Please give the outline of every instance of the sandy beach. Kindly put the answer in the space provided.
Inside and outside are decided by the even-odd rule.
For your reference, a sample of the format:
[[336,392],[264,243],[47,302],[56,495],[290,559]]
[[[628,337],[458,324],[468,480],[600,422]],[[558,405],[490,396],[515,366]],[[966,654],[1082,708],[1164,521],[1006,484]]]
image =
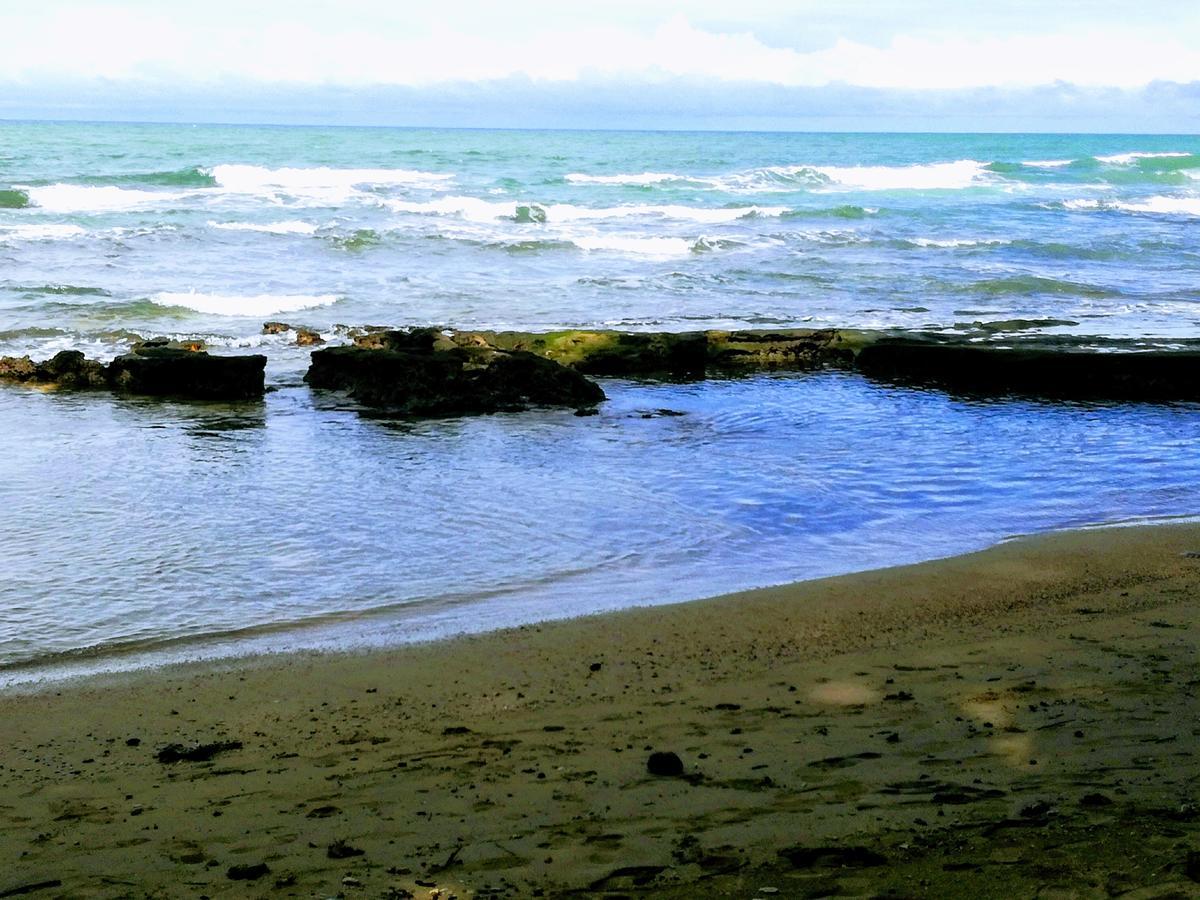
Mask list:
[[0,897],[533,897],[1101,896],[1187,897],[1200,895],[1198,640],[1200,525],[1184,524],[1065,533],[1013,541],[973,555],[664,607],[647,608],[369,654],[285,656],[106,677],[0,696]]

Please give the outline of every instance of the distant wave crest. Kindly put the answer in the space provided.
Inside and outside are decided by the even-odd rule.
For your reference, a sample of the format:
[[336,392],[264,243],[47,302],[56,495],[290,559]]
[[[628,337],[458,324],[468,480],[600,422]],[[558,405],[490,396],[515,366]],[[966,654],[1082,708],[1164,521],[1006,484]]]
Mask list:
[[331,305],[340,298],[333,294],[313,295],[285,295],[275,294],[241,295],[191,292],[160,292],[149,299],[157,305],[167,307],[182,307],[206,314],[225,316],[238,316],[261,317]]
[[678,182],[691,182],[696,180],[692,177],[671,173],[644,172],[639,174],[593,175],[579,173],[572,173],[565,176],[565,180],[569,183],[578,184],[621,185],[642,186],[665,183]]
[[306,168],[291,167],[269,168],[255,165],[221,164],[206,170],[213,178],[218,187],[228,191],[247,194],[287,194],[336,202],[373,187],[436,188],[453,179],[454,175],[403,169],[384,169],[316,167]]
[[398,213],[457,216],[470,221],[488,223],[503,220],[532,223],[559,223],[619,219],[642,216],[708,223],[732,222],[744,218],[762,216],[770,217],[781,216],[790,211],[787,207],[770,207],[752,206],[708,208],[679,205],[628,205],[613,207],[586,207],[569,204],[539,204],[527,202],[492,201],[466,196],[447,196],[427,201],[383,200],[385,206]]
[[1115,210],[1134,213],[1187,216],[1200,216],[1200,196],[1173,197],[1169,196],[1152,196],[1138,201],[1114,201],[1087,199],[1066,200],[1062,204],[1063,208],[1074,211],[1099,210]]

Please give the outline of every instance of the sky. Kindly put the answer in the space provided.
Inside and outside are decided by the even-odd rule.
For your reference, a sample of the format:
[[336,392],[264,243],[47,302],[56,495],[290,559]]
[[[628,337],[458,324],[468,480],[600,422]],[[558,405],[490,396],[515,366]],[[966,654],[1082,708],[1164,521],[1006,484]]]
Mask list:
[[98,0],[0,4],[5,51],[0,57],[0,117],[193,121],[239,121],[478,126],[843,128],[853,130],[973,130],[1200,131],[1200,2],[1177,0],[1085,0],[972,2],[968,0],[693,0],[686,4],[641,0],[571,3],[564,0],[414,0],[236,0]]

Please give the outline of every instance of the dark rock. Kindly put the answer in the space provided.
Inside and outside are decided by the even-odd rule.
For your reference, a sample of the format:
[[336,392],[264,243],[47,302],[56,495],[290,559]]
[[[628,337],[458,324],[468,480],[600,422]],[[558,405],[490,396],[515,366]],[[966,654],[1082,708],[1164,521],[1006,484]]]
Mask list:
[[319,345],[325,343],[324,338],[316,331],[312,329],[302,327],[297,329],[295,343],[299,346],[310,346]]
[[345,859],[366,855],[364,850],[349,845],[344,839],[338,839],[328,846],[326,856],[331,859]]
[[227,871],[226,876],[231,880],[255,880],[269,874],[270,870],[268,866],[264,863],[257,863],[255,864],[238,864],[230,867]]
[[423,416],[475,414],[522,409],[531,406],[589,407],[605,399],[601,389],[582,375],[548,359],[527,352],[498,350],[488,346],[456,346],[435,329],[417,329],[408,332],[396,331],[375,332],[358,338],[354,347],[335,347],[315,351],[305,381],[314,388],[345,391],[354,399],[366,405],[385,408],[402,415]]
[[109,386],[114,390],[138,394],[212,400],[243,400],[261,397],[265,389],[265,355],[212,356],[202,350],[193,350],[163,341],[152,341],[135,347],[131,353],[118,357],[107,368],[106,375]]
[[683,762],[675,752],[656,752],[651,754],[647,761],[647,771],[652,775],[664,777],[677,777],[683,775],[684,769]]
[[856,358],[857,368],[870,377],[906,383],[926,384],[968,394],[1009,394],[1056,399],[1163,400],[1200,400],[1200,350],[1182,350],[1139,352],[1109,352],[1031,343],[1011,348],[980,344],[942,343],[933,340],[912,338],[887,338],[864,347]]
[[171,744],[161,748],[155,756],[160,763],[171,764],[182,761],[195,762],[209,760],[219,753],[243,748],[242,741],[221,741],[188,746],[180,744]]
[[103,387],[105,383],[104,367],[98,362],[86,359],[80,351],[61,351],[49,360],[39,366],[39,379],[52,382],[62,387],[85,388]]
[[413,328],[408,330],[391,329],[373,330],[354,338],[354,345],[363,349],[424,353],[433,351],[438,343],[442,344],[441,349],[451,349],[455,344],[444,336],[440,330],[432,328]]
[[1081,797],[1079,801],[1080,806],[1090,809],[1096,809],[1108,807],[1113,805],[1113,800],[1104,794],[1098,793],[1089,793]]
[[291,330],[291,326],[286,323],[277,321],[270,321],[263,324],[262,333],[268,335],[274,335],[284,333]]

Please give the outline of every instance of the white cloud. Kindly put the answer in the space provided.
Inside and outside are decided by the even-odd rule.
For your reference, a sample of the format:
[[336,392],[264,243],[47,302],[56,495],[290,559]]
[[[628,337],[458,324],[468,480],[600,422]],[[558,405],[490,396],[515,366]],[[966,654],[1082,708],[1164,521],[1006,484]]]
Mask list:
[[34,83],[50,79],[95,78],[205,83],[232,79],[301,85],[421,85],[487,81],[515,76],[566,83],[597,75],[638,81],[676,77],[800,86],[840,83],[885,88],[950,88],[1035,85],[1063,81],[1081,85],[1138,86],[1157,80],[1186,82],[1200,79],[1200,41],[1192,28],[1130,29],[1108,24],[1085,31],[981,37],[963,33],[940,36],[927,31],[896,35],[880,46],[845,36],[826,48],[804,52],[785,46],[772,46],[747,31],[704,29],[679,16],[649,25],[567,23],[503,34],[428,21],[410,28],[394,17],[367,28],[358,15],[323,22],[312,16],[258,20],[226,14],[187,19],[162,13],[163,5],[86,5],[64,16],[62,8],[0,17],[8,36],[0,65],[0,78]]

